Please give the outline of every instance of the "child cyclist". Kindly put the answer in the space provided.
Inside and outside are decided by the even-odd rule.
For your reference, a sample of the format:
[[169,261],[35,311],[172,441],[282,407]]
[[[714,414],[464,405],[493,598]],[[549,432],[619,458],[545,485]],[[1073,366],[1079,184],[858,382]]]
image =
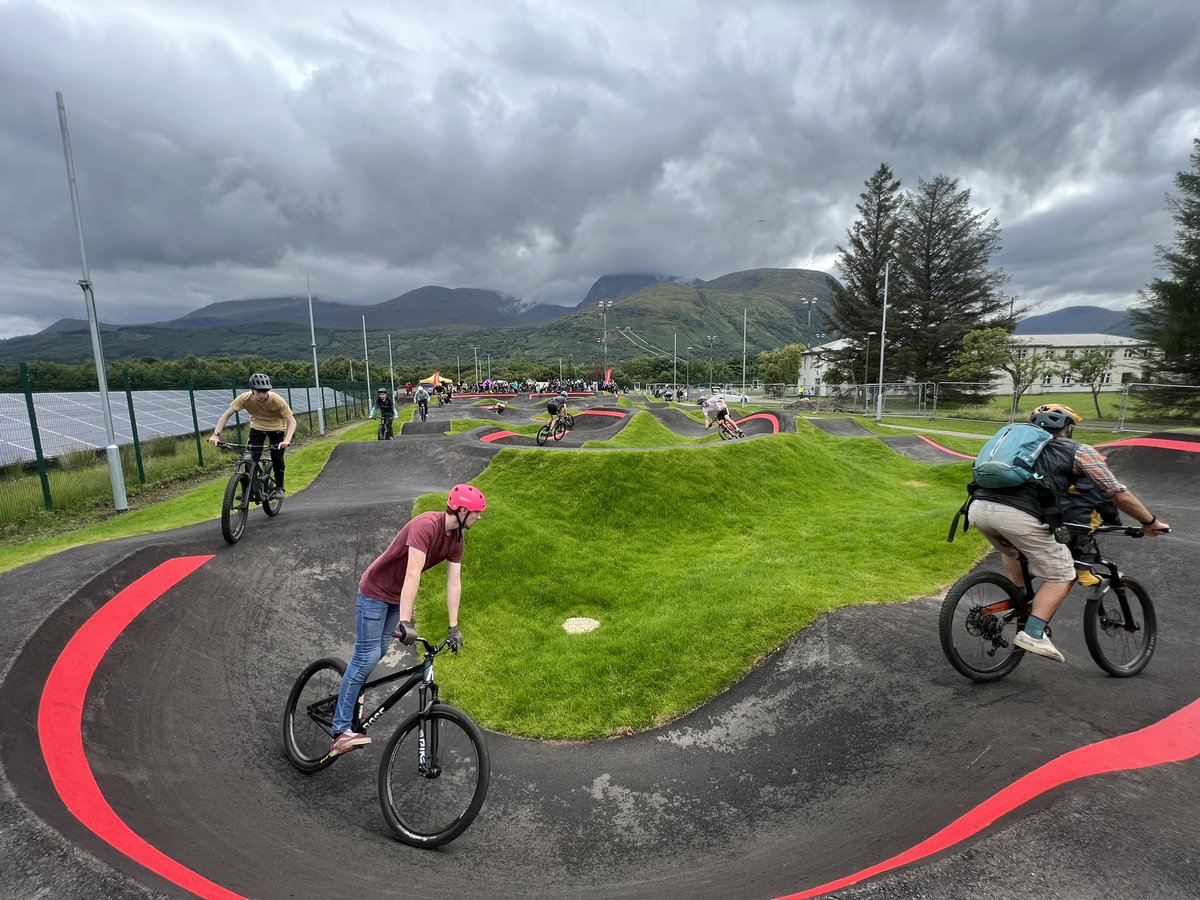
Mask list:
[[395,416],[395,408],[387,388],[380,387],[377,394],[377,399],[370,412],[369,418],[374,419],[377,410],[384,426],[384,439],[391,440],[393,436],[392,429],[392,423]]
[[461,594],[461,569],[466,533],[479,519],[486,506],[486,497],[471,484],[457,484],[450,490],[444,511],[431,511],[417,515],[402,528],[385,551],[370,564],[360,579],[356,605],[355,650],[342,680],[332,725],[333,739],[329,755],[336,756],[372,742],[368,735],[351,730],[354,709],[361,689],[385,651],[393,636],[410,646],[420,638],[415,625],[414,604],[423,571],[446,561],[446,596],[450,649],[457,654],[464,642],[458,623]]

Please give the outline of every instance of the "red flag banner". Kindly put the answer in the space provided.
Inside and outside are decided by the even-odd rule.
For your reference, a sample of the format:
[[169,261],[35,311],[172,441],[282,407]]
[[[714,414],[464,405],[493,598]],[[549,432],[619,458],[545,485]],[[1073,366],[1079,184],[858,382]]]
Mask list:
[[610,366],[605,372],[604,383],[607,384],[611,383],[612,369]]

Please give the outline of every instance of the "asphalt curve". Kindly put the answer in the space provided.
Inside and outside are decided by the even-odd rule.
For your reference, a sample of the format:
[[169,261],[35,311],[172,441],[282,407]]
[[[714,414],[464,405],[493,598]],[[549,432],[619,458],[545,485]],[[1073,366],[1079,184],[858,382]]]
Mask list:
[[[1110,447],[1110,464],[1177,533],[1161,540],[1111,540],[1106,547],[1150,588],[1158,607],[1160,639],[1155,659],[1143,675],[1124,681],[1103,676],[1084,649],[1075,597],[1057,617],[1055,640],[1069,658],[1065,666],[1029,658],[1002,684],[976,687],[948,668],[936,644],[937,598],[845,610],[823,617],[710,704],[661,729],[606,742],[542,743],[489,734],[494,782],[480,817],[462,837],[438,852],[413,850],[390,840],[374,796],[378,748],[362,750],[312,778],[295,772],[280,754],[278,733],[283,698],[301,667],[317,656],[350,654],[357,576],[407,518],[413,497],[476,475],[496,449],[466,437],[421,436],[379,444],[341,445],[316,483],[291,497],[277,519],[254,514],[239,545],[224,546],[215,523],[77,550],[0,577],[9,627],[0,634],[0,852],[0,896],[109,897],[188,895],[178,880],[152,872],[81,825],[52,785],[39,729],[47,680],[74,635],[131,585],[180,557],[204,560],[127,623],[98,660],[81,718],[82,746],[100,794],[122,824],[164,856],[222,890],[249,897],[381,896],[410,888],[435,897],[769,897],[801,892],[851,875],[906,851],[1026,775],[1071,751],[1153,725],[1196,701],[1200,659],[1192,645],[1189,552],[1197,529],[1196,454],[1144,446]],[[1196,897],[1200,891],[1193,822],[1200,791],[1200,763],[1193,759],[1069,782],[1038,796],[959,844],[830,897]]]

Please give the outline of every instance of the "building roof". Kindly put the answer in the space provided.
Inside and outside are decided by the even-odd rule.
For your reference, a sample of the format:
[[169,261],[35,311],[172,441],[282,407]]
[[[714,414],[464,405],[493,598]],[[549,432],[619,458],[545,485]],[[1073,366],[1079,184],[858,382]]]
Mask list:
[[1018,334],[1011,336],[1018,342],[1028,345],[1048,346],[1063,348],[1086,347],[1143,346],[1149,343],[1141,339],[1124,336],[1098,333],[1082,334],[1034,334],[1028,335]]

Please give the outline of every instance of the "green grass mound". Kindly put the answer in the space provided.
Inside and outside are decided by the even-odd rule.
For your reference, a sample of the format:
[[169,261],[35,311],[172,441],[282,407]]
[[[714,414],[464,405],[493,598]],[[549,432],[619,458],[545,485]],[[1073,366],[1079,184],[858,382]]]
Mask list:
[[[823,613],[842,606],[934,594],[961,575],[979,557],[984,545],[973,531],[950,545],[944,540],[950,518],[963,499],[968,465],[924,466],[899,457],[875,439],[838,439],[809,431],[707,447],[598,453],[504,449],[476,482],[490,497],[487,515],[468,540],[462,619],[468,650],[438,671],[448,698],[466,707],[491,729],[545,738],[592,738],[643,729],[675,718],[713,697]],[[445,633],[444,582],[438,568],[426,578],[419,604],[421,620],[431,634]],[[571,636],[561,628],[566,618],[588,616],[602,623],[596,631]],[[418,508],[436,508],[442,497],[429,495]]]
[[677,447],[686,446],[718,440],[718,435],[706,435],[702,437],[689,437],[678,434],[664,425],[650,413],[645,411],[637,411],[620,431],[610,439],[588,441],[583,444],[584,448]]

